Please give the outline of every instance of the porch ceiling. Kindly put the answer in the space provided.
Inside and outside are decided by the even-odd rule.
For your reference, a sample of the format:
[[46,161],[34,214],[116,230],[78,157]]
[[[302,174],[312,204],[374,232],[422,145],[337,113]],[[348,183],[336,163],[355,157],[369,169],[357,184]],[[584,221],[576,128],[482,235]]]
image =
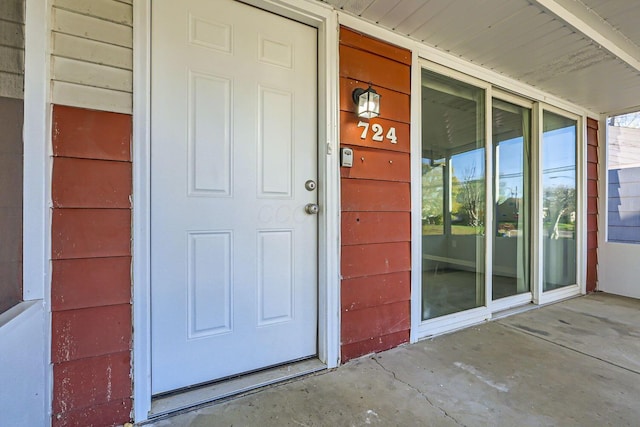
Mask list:
[[615,112],[640,106],[640,25],[640,2],[625,0],[489,0],[479,1],[457,0],[318,0],[383,27],[507,76],[599,113]]

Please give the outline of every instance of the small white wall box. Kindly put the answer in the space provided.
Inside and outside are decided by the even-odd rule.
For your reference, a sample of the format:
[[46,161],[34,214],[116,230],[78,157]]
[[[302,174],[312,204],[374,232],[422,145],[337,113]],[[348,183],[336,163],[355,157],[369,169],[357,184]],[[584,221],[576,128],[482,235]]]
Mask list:
[[351,148],[343,147],[345,148],[341,148],[341,166],[344,167],[352,167],[353,165],[353,151]]

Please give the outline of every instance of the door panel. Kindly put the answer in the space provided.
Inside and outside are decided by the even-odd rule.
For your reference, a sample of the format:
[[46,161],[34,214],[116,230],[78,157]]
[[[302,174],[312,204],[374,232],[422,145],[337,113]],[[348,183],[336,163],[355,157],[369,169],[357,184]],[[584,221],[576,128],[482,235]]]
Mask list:
[[492,109],[492,128],[494,163],[494,216],[493,251],[492,300],[504,298],[519,294],[530,292],[529,278],[530,266],[530,212],[531,194],[530,190],[531,134],[531,109],[494,98]]
[[577,284],[577,251],[578,219],[577,178],[577,159],[576,155],[577,139],[577,121],[545,110],[543,114],[542,163],[543,225],[543,292]]
[[151,268],[152,392],[156,394],[314,355],[317,350],[317,216],[304,213],[306,203],[317,203],[317,192],[304,189],[306,180],[317,180],[317,34],[313,28],[234,1],[191,0],[183,2],[154,2],[152,6]]
[[423,321],[479,307],[485,305],[485,182],[485,90],[423,68],[422,76],[422,313]]

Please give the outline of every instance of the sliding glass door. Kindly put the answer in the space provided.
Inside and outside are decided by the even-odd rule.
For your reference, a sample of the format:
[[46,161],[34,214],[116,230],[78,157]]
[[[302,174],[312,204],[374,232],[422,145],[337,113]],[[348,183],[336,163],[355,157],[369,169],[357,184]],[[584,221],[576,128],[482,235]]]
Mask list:
[[530,179],[531,151],[531,109],[495,98],[492,104],[492,127],[494,176],[493,235],[492,298],[494,300],[530,292],[530,208],[531,204]]
[[[579,118],[542,103],[536,103],[492,87],[471,77],[433,65],[432,69],[423,69],[421,77],[421,144],[420,185],[416,186],[420,195],[420,267],[419,284],[421,333],[437,333],[455,325],[469,324],[492,317],[492,313],[531,302],[542,303],[579,293],[578,280],[580,215],[578,145],[580,138]],[[413,316],[418,320],[418,310],[416,306]]]
[[429,319],[485,305],[484,255],[485,235],[485,90],[475,86],[423,69],[422,79],[422,320]]

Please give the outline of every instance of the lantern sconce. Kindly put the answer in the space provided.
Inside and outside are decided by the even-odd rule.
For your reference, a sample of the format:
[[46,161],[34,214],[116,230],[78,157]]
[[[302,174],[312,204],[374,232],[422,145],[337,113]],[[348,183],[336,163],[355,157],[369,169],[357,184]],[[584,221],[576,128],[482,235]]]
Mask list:
[[353,100],[357,107],[357,113],[358,117],[370,119],[379,116],[380,108],[380,95],[369,85],[368,89],[357,88],[353,90],[352,95]]

